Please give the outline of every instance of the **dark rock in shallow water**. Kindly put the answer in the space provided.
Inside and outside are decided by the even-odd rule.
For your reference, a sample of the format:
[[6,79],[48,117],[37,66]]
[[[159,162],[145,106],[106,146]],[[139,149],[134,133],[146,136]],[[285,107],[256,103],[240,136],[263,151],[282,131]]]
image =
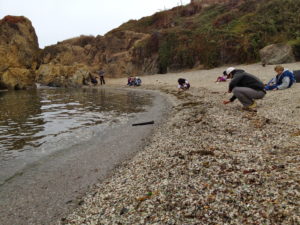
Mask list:
[[50,82],[50,84],[49,82],[47,86],[52,87],[62,87],[60,85],[54,82]]

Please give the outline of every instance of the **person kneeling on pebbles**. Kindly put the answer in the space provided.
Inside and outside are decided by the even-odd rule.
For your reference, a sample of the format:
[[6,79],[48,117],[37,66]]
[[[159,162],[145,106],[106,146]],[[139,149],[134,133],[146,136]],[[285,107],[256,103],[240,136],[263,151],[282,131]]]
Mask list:
[[227,76],[226,71],[224,71],[222,76],[219,76],[215,82],[217,83],[220,82],[226,82],[227,80]]
[[264,85],[262,81],[253,75],[248,73],[243,70],[235,69],[234,67],[230,67],[226,69],[226,71],[228,78],[232,78],[231,83],[230,81],[229,86],[228,93],[229,93],[233,92],[233,96],[228,100],[226,100],[222,103],[227,104],[232,102],[237,98],[242,103],[244,111],[245,110],[252,111],[256,111],[256,104],[255,99],[261,99],[265,96],[266,92],[264,89]]
[[178,89],[179,91],[184,90],[188,90],[190,88],[190,84],[188,80],[184,78],[179,78],[178,81]]

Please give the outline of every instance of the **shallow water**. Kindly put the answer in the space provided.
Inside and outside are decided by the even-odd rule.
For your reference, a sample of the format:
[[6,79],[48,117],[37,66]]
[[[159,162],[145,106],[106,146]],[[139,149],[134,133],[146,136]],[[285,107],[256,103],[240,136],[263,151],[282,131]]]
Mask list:
[[58,89],[39,89],[35,90],[27,91],[3,92],[0,94],[0,183],[13,174],[12,170],[16,170],[22,167],[38,158],[56,151],[61,150],[96,137],[109,126],[115,126],[121,123],[125,123],[128,119],[136,113],[143,112],[147,106],[151,104],[151,96],[147,94],[138,93],[130,91],[103,89],[80,89],[76,90]]

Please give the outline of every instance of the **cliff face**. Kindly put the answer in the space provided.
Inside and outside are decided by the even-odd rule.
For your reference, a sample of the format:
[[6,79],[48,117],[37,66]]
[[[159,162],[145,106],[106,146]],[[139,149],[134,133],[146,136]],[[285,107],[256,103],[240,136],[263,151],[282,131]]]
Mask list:
[[93,72],[99,70],[105,70],[108,75],[112,77],[123,76],[135,73],[141,73],[139,65],[133,63],[133,47],[138,44],[138,42],[148,37],[150,35],[131,31],[120,31],[118,32],[110,33],[104,36],[99,36],[95,37],[91,36],[82,36],[60,42],[58,44],[47,47],[43,50],[41,60],[42,64],[52,64],[56,66],[72,66],[80,64],[84,64]]
[[39,50],[37,37],[34,29],[31,23],[27,18],[23,17],[5,16],[0,22],[0,88],[20,89],[35,85],[34,84],[35,77],[34,72],[38,64],[38,60]]
[[[72,87],[81,85],[84,79],[89,79],[90,73],[89,63],[92,59],[91,54],[97,55],[97,47],[87,44],[92,40],[85,38],[77,38],[80,40],[66,41],[66,44],[57,45],[53,47],[46,48],[44,51],[39,49],[37,37],[34,29],[30,21],[26,18],[22,16],[5,16],[0,22],[0,89],[20,89],[35,88],[36,82],[46,85],[65,87]],[[59,56],[51,58],[52,53],[58,53]]]
[[300,7],[299,1],[283,0],[197,0],[186,6],[180,6],[169,10],[156,13],[154,15],[137,20],[132,20],[122,25],[113,31],[122,31],[127,30],[149,34],[150,38],[143,39],[133,50],[134,54],[134,62],[140,62],[150,60],[157,59],[156,63],[158,72],[162,73],[192,68],[211,68],[225,64],[250,63],[260,61],[259,50],[270,44],[281,43],[291,45],[294,55],[299,59],[300,51],[300,38],[299,33],[300,27],[299,23],[300,17],[299,11]]
[[[178,32],[178,24],[175,23],[176,18],[188,18],[196,14],[201,12],[203,5],[208,6],[208,1],[202,1],[204,2],[192,4],[188,6],[175,8],[171,10],[155,14],[149,17],[146,17],[138,21],[130,21],[115,29],[103,36],[82,36],[63,41],[55,45],[49,46],[43,50],[41,58],[42,68],[37,71],[37,81],[43,84],[47,84],[46,80],[51,81],[45,76],[58,78],[57,72],[50,71],[58,71],[58,67],[62,71],[66,71],[66,68],[72,68],[71,71],[80,65],[85,65],[87,70],[94,72],[103,69],[108,77],[122,77],[132,75],[139,75],[161,73],[183,69],[192,67],[200,64],[199,60],[192,50],[190,53],[189,50],[184,48],[174,60],[182,62],[169,63],[174,59],[167,51],[176,50],[176,45],[180,42],[184,43],[189,40],[186,34],[181,34],[181,30]],[[215,0],[209,4],[213,4],[228,2],[228,0]],[[177,41],[175,35],[172,33],[178,33],[179,38]],[[45,66],[50,74],[45,74]],[[70,73],[67,77],[71,77]]]
[[104,70],[107,77],[124,77],[130,75],[135,76],[139,75],[172,72],[194,68],[211,68],[225,64],[252,63],[260,60],[259,50],[270,44],[285,44],[291,46],[296,60],[300,60],[300,13],[300,5],[298,1],[284,0],[194,0],[190,5],[176,7],[170,10],[162,11],[138,20],[131,20],[103,36],[82,36],[63,41],[39,51],[36,35],[30,22],[24,17],[13,17],[9,16],[0,21],[0,87],[11,88],[22,88],[32,85],[35,81],[45,85],[62,86],[68,87],[81,85],[83,80],[88,80],[96,70]]
[[210,68],[224,64],[239,63],[250,63],[260,61],[259,50],[270,44],[281,43],[291,45],[294,55],[299,59],[300,51],[300,45],[299,26],[300,14],[296,12],[300,9],[300,5],[296,1],[284,0],[194,0],[191,4],[156,13],[154,15],[135,20],[131,20],[103,36],[93,37],[80,37],[65,41],[53,46],[48,47],[44,50],[43,63],[50,63],[69,65],[75,62],[85,64],[96,71],[100,68],[106,70],[106,75],[111,77],[133,75],[163,73],[193,68]]

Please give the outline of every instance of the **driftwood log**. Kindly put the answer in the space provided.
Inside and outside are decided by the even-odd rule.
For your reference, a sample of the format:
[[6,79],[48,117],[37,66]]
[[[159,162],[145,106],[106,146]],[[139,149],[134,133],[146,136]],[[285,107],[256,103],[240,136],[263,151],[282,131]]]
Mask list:
[[154,121],[147,121],[149,122],[145,122],[132,124],[132,126],[136,126],[143,125],[154,124]]

